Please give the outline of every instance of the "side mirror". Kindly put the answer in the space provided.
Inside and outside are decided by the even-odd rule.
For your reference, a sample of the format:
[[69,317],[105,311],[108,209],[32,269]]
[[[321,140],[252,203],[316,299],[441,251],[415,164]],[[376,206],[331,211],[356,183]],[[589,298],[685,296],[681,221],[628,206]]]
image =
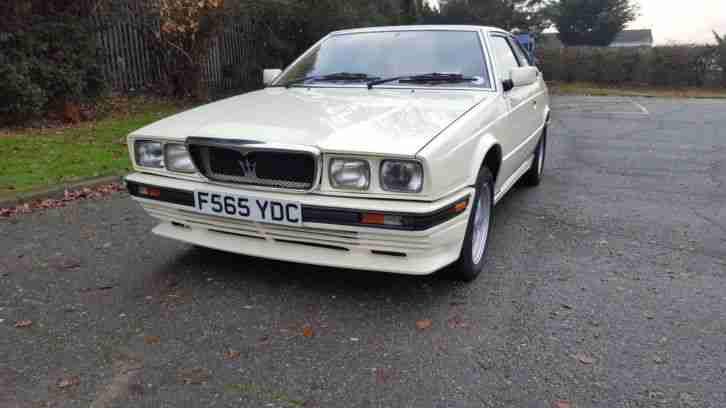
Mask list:
[[510,75],[512,84],[512,88],[515,87],[524,86],[532,84],[536,82],[539,75],[539,70],[535,67],[530,66],[526,67],[522,67],[514,68],[510,71]]
[[264,69],[263,72],[263,83],[265,86],[269,85],[282,73],[282,69]]

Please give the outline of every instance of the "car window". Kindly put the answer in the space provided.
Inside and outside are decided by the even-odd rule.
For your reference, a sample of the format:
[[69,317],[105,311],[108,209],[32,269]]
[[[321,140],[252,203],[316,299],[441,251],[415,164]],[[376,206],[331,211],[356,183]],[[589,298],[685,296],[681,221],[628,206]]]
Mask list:
[[520,65],[510,45],[505,37],[499,36],[492,36],[492,46],[494,55],[496,59],[497,71],[501,80],[511,79],[511,69],[521,66]]
[[334,35],[323,42],[295,64],[277,82],[281,84],[303,77],[327,75],[333,73],[361,73],[373,77],[385,78],[432,73],[452,73],[475,78],[475,81],[457,83],[454,85],[443,83],[437,86],[476,87],[491,88],[484,51],[481,45],[479,34],[473,31],[427,30],[413,30],[411,31],[393,31],[369,32]]
[[521,66],[530,66],[529,58],[529,54],[524,51],[521,44],[515,39],[509,37],[509,42],[513,49]]

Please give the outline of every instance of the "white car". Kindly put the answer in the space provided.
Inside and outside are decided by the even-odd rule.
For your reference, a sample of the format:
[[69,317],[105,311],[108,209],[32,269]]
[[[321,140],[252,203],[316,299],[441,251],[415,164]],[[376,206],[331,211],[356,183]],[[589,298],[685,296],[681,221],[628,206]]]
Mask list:
[[135,171],[125,178],[129,192],[150,215],[162,221],[152,232],[195,245],[264,258],[337,267],[418,275],[430,274],[445,267],[462,280],[474,280],[483,268],[493,219],[493,206],[520,179],[537,186],[542,176],[550,108],[547,89],[541,75],[512,35],[500,29],[476,26],[404,26],[337,31],[326,36],[284,70],[264,70],[265,89],[212,103],[165,119],[129,134],[128,144]]

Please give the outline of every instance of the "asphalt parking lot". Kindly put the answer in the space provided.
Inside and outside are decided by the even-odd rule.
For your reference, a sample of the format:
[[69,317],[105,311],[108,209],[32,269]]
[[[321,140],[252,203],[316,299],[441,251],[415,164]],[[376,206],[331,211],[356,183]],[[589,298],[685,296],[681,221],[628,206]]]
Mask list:
[[[0,407],[437,407],[617,407],[726,407],[726,101],[569,97],[553,98],[554,115],[544,182],[536,189],[517,187],[498,205],[487,271],[473,284],[456,283],[437,275],[421,278],[359,272],[268,261],[198,249],[148,234],[153,222],[125,194],[0,221]],[[22,319],[33,322],[29,327],[15,327]]]

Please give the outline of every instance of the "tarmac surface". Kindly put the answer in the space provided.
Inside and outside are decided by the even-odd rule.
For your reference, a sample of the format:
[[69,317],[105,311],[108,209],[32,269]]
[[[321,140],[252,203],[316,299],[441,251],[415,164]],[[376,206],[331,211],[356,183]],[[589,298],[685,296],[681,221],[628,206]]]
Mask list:
[[471,285],[452,281],[439,274],[421,278],[298,265],[203,250],[149,234],[155,222],[124,194],[0,221],[0,407],[433,407],[437,408],[494,407],[713,408],[726,406],[726,101],[709,100],[555,97],[544,182],[537,188],[516,187],[497,207],[486,272]]

